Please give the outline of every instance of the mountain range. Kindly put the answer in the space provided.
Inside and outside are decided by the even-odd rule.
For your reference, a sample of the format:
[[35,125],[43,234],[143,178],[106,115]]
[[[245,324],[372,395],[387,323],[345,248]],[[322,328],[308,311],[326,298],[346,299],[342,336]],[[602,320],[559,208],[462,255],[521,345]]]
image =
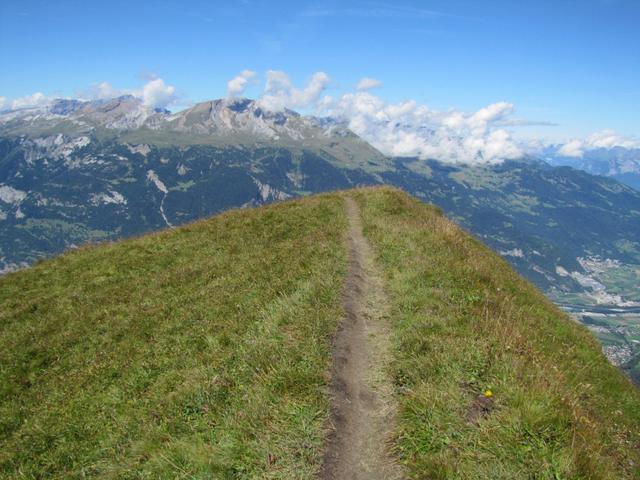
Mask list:
[[558,165],[568,166],[585,171],[592,174],[611,177],[640,191],[640,148],[627,148],[618,146],[610,148],[597,148],[584,151],[581,156],[575,157],[558,155],[558,148],[547,149],[543,154],[543,158],[552,165],[560,166]]
[[[222,99],[200,103],[176,113],[148,107],[134,96],[123,97],[96,101],[58,100],[47,106],[0,113],[0,271],[7,272],[84,243],[128,237],[163,228],[177,226],[230,208],[254,206],[312,193],[364,185],[393,184],[424,201],[438,205],[457,222],[505,257],[517,270],[557,301],[570,307],[599,306],[633,309],[640,307],[640,292],[632,286],[640,277],[640,192],[600,173],[615,176],[629,174],[636,162],[613,150],[607,168],[574,163],[569,166],[557,166],[541,160],[529,158],[492,165],[466,165],[414,158],[393,158],[383,155],[336,119],[304,116],[290,110],[272,112],[250,99]],[[621,365],[636,361],[640,332],[633,321],[611,356]]]

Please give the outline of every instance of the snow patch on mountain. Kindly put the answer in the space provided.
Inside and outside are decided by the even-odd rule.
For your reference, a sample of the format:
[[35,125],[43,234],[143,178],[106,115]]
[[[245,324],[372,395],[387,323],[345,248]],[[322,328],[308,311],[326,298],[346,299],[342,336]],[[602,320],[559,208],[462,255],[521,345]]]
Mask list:
[[105,193],[92,194],[90,201],[94,205],[107,204],[126,205],[127,201],[123,195],[116,191],[110,191]]
[[19,190],[7,185],[0,185],[0,201],[3,201],[5,203],[16,205],[23,201],[26,198],[27,194],[26,192]]
[[71,137],[61,134],[30,138],[21,138],[20,142],[23,149],[25,162],[28,164],[32,164],[37,161],[42,160],[46,161],[63,159],[68,161],[76,154],[79,149],[85,147],[91,143],[91,138],[85,135],[81,135],[76,137]]
[[258,188],[259,194],[262,201],[263,202],[278,200],[284,200],[291,197],[291,195],[274,188],[267,183],[263,183],[254,177],[253,179],[254,182]]
[[518,248],[515,248],[510,250],[504,251],[500,251],[501,256],[507,256],[519,258],[524,258],[524,254],[522,250]]
[[164,193],[164,194],[159,206],[160,213],[166,225],[173,228],[173,225],[168,219],[164,210],[164,203],[169,192],[168,188],[166,186],[160,179],[154,170],[148,170],[147,175],[147,179],[153,183],[160,192]]
[[146,157],[150,152],[151,150],[150,146],[145,144],[140,144],[142,145],[127,145],[128,148],[131,153],[138,153]]
[[147,179],[153,183],[160,191],[166,194],[168,194],[168,190],[164,183],[163,183],[155,172],[154,170],[148,170],[147,175]]
[[15,263],[7,262],[5,257],[0,257],[0,276],[26,268],[30,265],[26,262],[21,262]]

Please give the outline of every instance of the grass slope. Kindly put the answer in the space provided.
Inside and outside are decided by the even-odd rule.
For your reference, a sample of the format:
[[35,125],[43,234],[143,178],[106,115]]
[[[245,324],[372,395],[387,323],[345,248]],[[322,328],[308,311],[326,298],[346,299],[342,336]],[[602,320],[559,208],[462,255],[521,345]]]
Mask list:
[[[393,372],[400,407],[397,446],[410,478],[480,478],[605,479],[640,478],[640,395],[630,382],[605,360],[594,337],[586,329],[573,322],[495,254],[443,217],[437,209],[425,205],[396,190],[385,189],[374,192],[362,191],[357,196],[362,212],[365,233],[378,253],[378,261],[385,272],[392,308],[393,341],[395,346]],[[482,394],[487,390],[493,391],[490,400]]]
[[[84,248],[0,279],[0,478],[253,478],[314,479],[320,465],[329,410],[328,381],[332,338],[343,311],[341,304],[347,258],[344,240],[347,224],[342,194],[328,194],[252,210],[235,211],[184,227],[115,244]],[[503,261],[431,208],[391,188],[351,191],[360,205],[364,229],[386,279],[392,340],[391,376],[399,407],[395,449],[409,478],[562,478],[640,478],[640,394],[621,373],[607,363],[590,332],[571,321]],[[481,394],[489,388],[494,393],[490,400]]]
[[259,209],[235,211],[178,229],[110,245],[85,248],[0,279],[0,478],[310,478],[320,463],[324,425],[328,416],[325,376],[330,364],[330,341],[341,313],[341,281],[346,271],[346,255],[342,243],[346,220],[342,199],[331,195]]

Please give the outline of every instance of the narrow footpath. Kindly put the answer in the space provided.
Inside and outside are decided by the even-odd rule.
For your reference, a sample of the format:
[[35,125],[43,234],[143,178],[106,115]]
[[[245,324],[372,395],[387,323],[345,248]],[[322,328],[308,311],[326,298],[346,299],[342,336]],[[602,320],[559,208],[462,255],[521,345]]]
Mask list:
[[384,291],[382,277],[376,267],[371,249],[363,234],[358,204],[350,197],[345,197],[349,224],[348,238],[349,258],[349,267],[344,298],[345,317],[340,326],[334,344],[331,389],[332,397],[331,430],[327,439],[327,446],[320,476],[321,480],[393,480],[402,478],[401,470],[390,449],[391,435],[394,427],[395,407],[393,400],[392,384],[386,374],[389,357],[390,340],[387,322],[389,305]]

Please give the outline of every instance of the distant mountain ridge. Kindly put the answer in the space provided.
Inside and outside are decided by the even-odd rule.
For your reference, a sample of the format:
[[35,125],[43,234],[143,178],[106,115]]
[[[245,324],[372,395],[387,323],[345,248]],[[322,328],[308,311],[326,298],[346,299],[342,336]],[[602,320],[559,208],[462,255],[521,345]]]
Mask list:
[[[450,165],[428,160],[387,158],[337,120],[304,116],[290,110],[269,112],[257,101],[241,98],[206,101],[176,113],[151,108],[132,95],[94,101],[58,100],[47,106],[0,113],[0,214],[4,226],[0,269],[5,269],[86,241],[138,233],[168,225],[175,225],[231,207],[264,203],[293,196],[363,184],[392,183],[429,202],[435,202],[507,257],[524,273],[543,287],[582,288],[573,277],[558,274],[555,268],[582,271],[577,258],[596,256],[640,264],[640,233],[636,224],[640,210],[640,195],[623,187],[563,167],[557,170],[534,158],[488,166]],[[582,223],[562,232],[577,217]]]
[[640,191],[640,148],[634,148],[614,147],[612,148],[601,148],[586,150],[581,157],[570,157],[559,155],[552,149],[544,154],[545,160],[552,165],[559,166],[569,166],[596,175],[609,176]]
[[[389,160],[338,121],[304,117],[293,111],[270,112],[249,99],[221,99],[201,103],[175,114],[149,107],[136,97],[124,96],[109,100],[83,101],[62,99],[41,107],[21,109],[0,114],[0,221],[4,227],[0,233],[0,272],[29,264],[36,259],[86,242],[135,234],[196,219],[228,208],[265,203],[332,187],[330,168],[348,168],[355,183],[365,180],[358,172],[389,169]],[[271,178],[275,173],[286,180],[273,187]]]
[[108,129],[125,130],[138,128],[145,124],[153,125],[153,118],[160,120],[170,112],[146,106],[139,98],[130,95],[126,95],[116,98],[87,101],[68,99],[57,99],[46,105],[13,110],[0,114],[0,131],[4,135],[19,135],[23,134],[32,135],[49,133],[64,132],[70,134],[78,134],[87,133],[101,127]]
[[0,113],[0,137],[50,137],[56,135],[64,135],[64,142],[73,142],[75,138],[88,135],[101,139],[117,137],[121,143],[169,145],[272,145],[275,141],[280,146],[292,148],[308,148],[326,152],[330,156],[351,167],[363,167],[386,163],[386,157],[347,128],[344,123],[330,119],[304,116],[287,109],[275,112],[266,110],[256,101],[243,98],[229,98],[202,102],[176,113],[149,107],[136,97],[129,95],[109,100],[84,101],[59,99],[49,105]]

